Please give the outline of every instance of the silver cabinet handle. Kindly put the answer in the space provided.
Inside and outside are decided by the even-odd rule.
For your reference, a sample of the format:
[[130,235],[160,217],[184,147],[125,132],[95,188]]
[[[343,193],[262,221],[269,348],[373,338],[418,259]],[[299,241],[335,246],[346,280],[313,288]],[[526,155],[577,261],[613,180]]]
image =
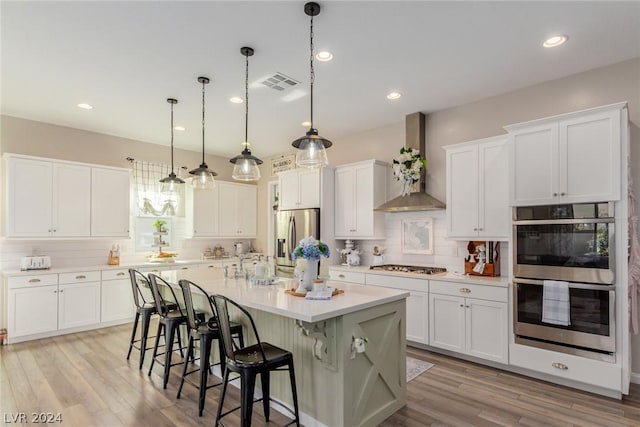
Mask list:
[[60,293],[63,293],[65,291],[63,290],[59,290]]
[[79,275],[74,278],[78,279],[86,279],[86,276],[84,275]]
[[54,289],[53,293],[57,293],[59,291],[55,290]]
[[562,363],[554,362],[556,363],[552,363],[552,366],[557,369],[566,370],[568,370],[568,366]]
[[117,273],[117,276],[123,276],[126,274],[124,272],[121,272]]
[[554,197],[558,196],[558,193],[554,192],[553,195]]
[[467,288],[460,288],[459,292],[460,291],[462,293],[471,293],[471,290]]
[[478,228],[473,228],[473,231],[478,231]]
[[477,230],[482,231],[483,231],[483,228],[480,228]]
[[460,304],[460,307],[464,307],[464,305],[462,304]]
[[183,267],[180,269],[184,270],[188,270],[188,267]]
[[34,278],[32,279],[31,280],[30,278],[29,283],[37,283],[41,281],[40,279]]
[[560,193],[561,196],[565,196],[567,194],[563,192]]
[[468,305],[464,306],[467,308],[470,308],[470,306]]
[[341,278],[345,278],[345,275],[343,274],[339,274],[338,277]]

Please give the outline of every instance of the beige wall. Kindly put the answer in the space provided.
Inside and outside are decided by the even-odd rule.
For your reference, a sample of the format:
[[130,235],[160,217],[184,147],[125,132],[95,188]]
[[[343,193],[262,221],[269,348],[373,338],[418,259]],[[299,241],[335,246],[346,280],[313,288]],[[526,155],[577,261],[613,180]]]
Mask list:
[[[81,130],[7,116],[1,116],[1,137],[0,148],[3,153],[12,153],[97,164],[122,167],[129,167],[126,157],[153,162],[166,164],[170,163],[170,149],[166,146]],[[209,167],[219,174],[218,178],[227,181],[232,181],[231,174],[233,168],[228,159],[223,157],[207,155],[205,159]],[[176,169],[180,166],[185,166],[191,169],[198,167],[202,160],[201,153],[175,148],[175,162]]]

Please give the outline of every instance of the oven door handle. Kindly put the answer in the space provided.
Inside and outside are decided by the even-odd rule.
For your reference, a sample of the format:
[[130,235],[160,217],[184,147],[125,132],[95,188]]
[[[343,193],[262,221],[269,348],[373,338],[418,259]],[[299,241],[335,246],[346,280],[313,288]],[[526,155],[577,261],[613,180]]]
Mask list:
[[[600,290],[603,291],[615,291],[615,285],[605,285],[593,284],[577,283],[573,283],[569,282],[569,288],[572,289]],[[543,280],[517,278],[513,280],[514,284],[520,283],[527,284],[543,286]]]
[[615,218],[608,217],[606,218],[600,218],[566,219],[544,220],[514,220],[513,223],[515,225],[556,225],[579,224],[584,224],[607,223],[614,223]]

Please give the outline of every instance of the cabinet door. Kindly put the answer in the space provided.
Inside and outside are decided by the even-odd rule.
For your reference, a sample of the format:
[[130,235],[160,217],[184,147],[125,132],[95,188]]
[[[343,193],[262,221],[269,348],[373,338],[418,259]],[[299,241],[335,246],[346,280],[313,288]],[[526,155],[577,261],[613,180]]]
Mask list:
[[50,236],[52,227],[52,200],[53,188],[52,175],[53,165],[49,162],[17,158],[10,158],[8,162],[8,195],[7,218],[7,236],[14,237],[37,237]]
[[616,110],[563,121],[559,122],[560,170],[560,202],[583,202],[620,200],[620,111]]
[[91,186],[92,190],[91,205],[91,236],[97,236],[122,237],[129,237],[130,203],[130,176],[129,171],[125,170],[92,168],[92,173]]
[[558,188],[558,128],[557,124],[552,123],[510,133],[511,161],[509,165],[513,168],[510,173],[512,186],[511,193],[511,200],[513,205],[532,205],[553,203],[557,200]]
[[355,201],[354,193],[355,183],[354,172],[352,168],[337,168],[335,171],[335,180],[334,201],[335,205],[334,216],[334,232],[337,238],[342,237],[350,238],[355,231],[354,221],[355,211],[354,201]]
[[236,186],[226,183],[218,182],[219,196],[219,232],[220,236],[225,236],[234,237],[238,235],[237,217],[238,215],[238,194]]
[[502,363],[508,363],[508,321],[507,304],[498,302],[479,300],[467,298],[465,301],[466,317],[466,352],[470,355]]
[[429,294],[429,333],[430,345],[449,350],[462,353],[465,351],[465,317],[464,298],[460,297],[437,294]]
[[279,178],[279,209],[282,210],[299,209],[298,191],[299,191],[298,171],[290,171],[286,172],[280,173]]
[[9,297],[8,306],[9,322],[8,329],[9,337],[16,337],[48,332],[57,330],[58,314],[58,285],[47,285],[47,286],[23,288],[11,289],[8,293]]
[[304,170],[298,171],[298,199],[299,203],[296,207],[301,209],[312,208],[320,208],[320,172],[317,168],[313,170]]
[[509,198],[509,180],[507,138],[478,144],[478,153],[479,190],[478,195],[478,235],[484,237],[491,237],[495,238],[502,237],[507,238],[509,234],[510,219]]
[[219,189],[220,185],[217,185],[213,190],[203,190],[190,188],[186,189],[186,204],[185,208],[186,222],[186,233],[192,237],[211,237],[219,235]]
[[78,283],[59,285],[58,318],[58,328],[63,329],[95,324],[100,323],[100,282],[85,282],[83,283]]
[[409,296],[406,301],[406,315],[407,321],[406,332],[407,340],[410,341],[425,344],[429,344],[429,328],[428,324],[429,320],[428,314],[429,302],[428,293],[411,291]]
[[119,280],[110,280],[102,281],[101,286],[101,322],[120,321],[118,320],[128,321],[132,320],[135,312],[131,284],[130,279],[123,279]]
[[237,209],[237,223],[238,235],[245,238],[251,237],[255,237],[257,233],[257,187],[250,185],[236,185],[237,197],[236,196]]
[[354,218],[353,223],[355,230],[354,237],[370,237],[374,235],[374,183],[373,164],[355,166],[353,173],[355,182],[353,187],[354,201]]
[[476,236],[478,232],[478,149],[477,145],[471,144],[465,146],[449,149],[446,154],[447,186],[447,219],[448,237],[463,237]]
[[59,163],[53,163],[52,232],[52,237],[89,237],[91,230],[91,167]]

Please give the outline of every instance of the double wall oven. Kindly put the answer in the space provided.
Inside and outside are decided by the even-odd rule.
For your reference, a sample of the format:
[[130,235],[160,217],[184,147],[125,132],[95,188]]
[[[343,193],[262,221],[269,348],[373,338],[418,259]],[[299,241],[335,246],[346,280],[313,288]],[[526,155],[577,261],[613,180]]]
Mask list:
[[[514,330],[517,343],[525,344],[584,356],[601,360],[614,361],[615,342],[614,207],[613,202],[591,203],[539,206],[515,207],[513,220]],[[568,326],[542,322],[545,280],[568,282],[569,299],[567,306],[569,313]]]

